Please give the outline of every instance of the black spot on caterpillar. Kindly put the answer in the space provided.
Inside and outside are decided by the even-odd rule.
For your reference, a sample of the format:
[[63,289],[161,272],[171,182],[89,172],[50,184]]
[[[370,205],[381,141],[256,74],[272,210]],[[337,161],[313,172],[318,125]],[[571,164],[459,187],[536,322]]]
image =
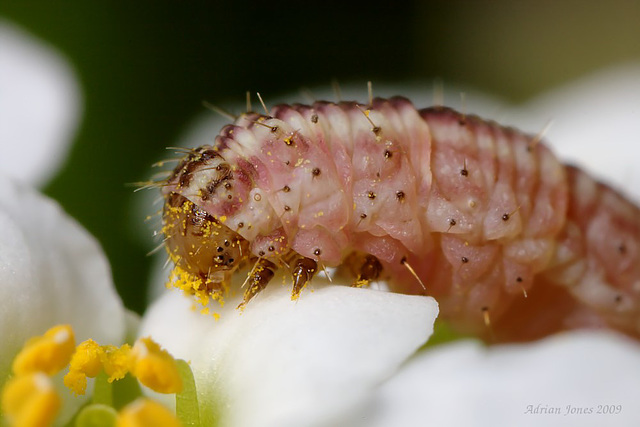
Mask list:
[[290,270],[295,299],[321,266],[337,267],[350,273],[356,286],[386,279],[393,291],[434,296],[440,304],[441,316],[461,331],[496,341],[532,340],[560,330],[582,327],[611,327],[638,338],[640,330],[640,210],[616,192],[573,167],[562,165],[540,138],[441,106],[418,110],[406,98],[374,99],[370,104],[317,102],[312,105],[279,105],[264,114],[248,112],[221,130],[213,145],[190,150],[163,184],[166,245],[176,266],[173,279],[194,294],[219,298],[227,289],[230,277],[243,263],[252,267],[242,306],[267,286],[277,268]]

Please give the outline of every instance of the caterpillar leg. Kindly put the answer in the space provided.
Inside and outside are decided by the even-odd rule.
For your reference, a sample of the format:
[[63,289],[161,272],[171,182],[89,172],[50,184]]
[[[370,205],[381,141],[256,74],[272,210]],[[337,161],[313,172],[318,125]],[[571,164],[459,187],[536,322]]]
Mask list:
[[354,252],[348,257],[347,262],[353,275],[356,279],[352,286],[355,287],[361,287],[368,286],[373,281],[377,280],[381,275],[383,268],[381,263],[375,256],[368,254]]
[[293,286],[291,298],[293,300],[297,299],[302,289],[313,277],[317,271],[317,265],[316,261],[310,258],[302,257],[294,261],[291,265],[291,271],[293,278]]
[[276,265],[269,261],[263,258],[259,258],[249,275],[248,282],[249,285],[244,294],[243,301],[239,304],[237,308],[241,309],[257,294],[264,289],[273,277]]

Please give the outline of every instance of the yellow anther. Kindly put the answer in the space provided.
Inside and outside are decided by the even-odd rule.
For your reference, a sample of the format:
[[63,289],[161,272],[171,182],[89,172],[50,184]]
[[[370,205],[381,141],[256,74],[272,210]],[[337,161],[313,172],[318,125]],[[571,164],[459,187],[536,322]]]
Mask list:
[[36,372],[43,372],[49,375],[53,375],[61,370],[68,364],[75,349],[75,342],[73,330],[70,325],[58,325],[48,330],[44,335],[32,338],[27,343],[14,360],[12,367],[14,374],[19,375]]
[[149,337],[138,339],[135,343],[131,352],[131,361],[130,372],[144,385],[157,392],[164,393],[176,393],[182,390],[182,381],[174,358]]
[[116,427],[147,427],[151,426],[158,427],[180,427],[180,423],[172,412],[160,404],[150,399],[138,399],[123,408],[119,414],[116,423]]
[[102,347],[92,339],[89,339],[78,345],[70,363],[70,370],[74,370],[83,372],[89,377],[96,377],[99,373],[102,367],[101,359],[104,357],[104,351]]
[[105,372],[109,377],[107,382],[111,382],[122,379],[128,371],[131,348],[128,344],[125,344],[120,347],[109,345],[102,347],[104,352],[102,359],[102,361]]
[[87,375],[80,371],[69,371],[64,377],[63,381],[65,386],[77,395],[84,395],[86,391],[87,383]]
[[7,382],[4,388],[2,396],[2,412],[11,426],[17,427],[36,426],[47,426],[52,424],[58,412],[62,402],[56,392],[51,380],[46,374],[40,372],[16,376]]
[[80,344],[73,355],[70,362],[69,371],[64,378],[64,384],[76,394],[82,395],[86,392],[87,377],[96,377],[102,368],[102,361],[105,357],[105,353],[102,347],[94,341],[90,339]]

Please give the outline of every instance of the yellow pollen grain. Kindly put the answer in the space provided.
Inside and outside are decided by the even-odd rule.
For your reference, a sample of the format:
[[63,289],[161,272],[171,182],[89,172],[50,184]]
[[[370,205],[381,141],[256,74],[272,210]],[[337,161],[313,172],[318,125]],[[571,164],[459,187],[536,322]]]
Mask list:
[[172,412],[161,404],[149,399],[143,398],[135,401],[129,404],[122,409],[118,415],[115,426],[118,427],[146,427],[150,426],[159,427],[180,427],[180,423]]
[[223,215],[219,217],[218,220],[222,223],[226,222],[227,218],[227,216]]
[[130,372],[144,385],[157,392],[164,393],[176,393],[182,391],[182,382],[175,359],[165,350],[148,336],[137,340],[132,349],[130,355]]
[[[181,290],[188,295],[193,295],[201,305],[206,306],[211,299],[219,301],[222,306],[223,302],[223,294],[219,291],[209,291],[207,285],[213,282],[207,280],[206,282],[200,277],[186,271],[176,264],[169,277],[169,280],[166,285],[168,287],[173,287]],[[227,291],[226,286],[223,291],[223,293]]]
[[47,426],[52,425],[63,401],[56,392],[52,380],[43,373],[29,373],[24,375],[18,375],[7,382],[2,392],[1,411],[10,426]]
[[218,233],[214,232],[211,227],[212,223],[208,221],[204,223],[200,230],[202,234],[203,237],[209,237]]
[[53,375],[61,370],[68,364],[75,349],[75,342],[73,330],[70,325],[59,325],[51,328],[41,336],[35,337],[30,339],[14,359],[12,367],[14,374],[19,375],[40,371],[49,375]]

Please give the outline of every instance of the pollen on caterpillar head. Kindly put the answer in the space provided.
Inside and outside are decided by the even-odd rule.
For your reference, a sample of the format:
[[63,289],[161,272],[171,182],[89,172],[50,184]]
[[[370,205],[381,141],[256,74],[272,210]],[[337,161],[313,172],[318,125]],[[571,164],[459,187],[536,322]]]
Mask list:
[[217,283],[193,274],[186,271],[176,264],[174,268],[171,272],[167,283],[167,287],[171,287],[179,289],[189,295],[193,295],[197,301],[203,306],[207,306],[210,300],[214,300],[219,302],[221,306],[224,305],[224,295],[228,290],[228,286],[225,282]]
[[175,266],[169,278],[168,286],[183,290],[186,294],[194,295],[201,304],[205,305],[212,299],[222,302],[223,295],[227,293],[230,276],[248,256],[248,242],[222,223],[226,221],[226,217],[215,218],[186,198],[176,193],[171,193],[166,196],[166,201],[163,214],[164,225],[162,230],[166,237],[165,244],[168,253]]

